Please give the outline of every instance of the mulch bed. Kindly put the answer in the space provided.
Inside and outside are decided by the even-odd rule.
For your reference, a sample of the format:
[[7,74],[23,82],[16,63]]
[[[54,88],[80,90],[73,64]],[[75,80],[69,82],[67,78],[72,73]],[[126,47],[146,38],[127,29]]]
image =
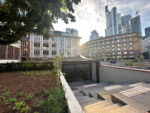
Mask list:
[[[17,97],[17,101],[24,101],[27,95],[33,93],[35,97],[33,97],[35,98],[31,101],[25,103],[32,109],[30,113],[34,113],[37,109],[36,106],[38,101],[46,99],[41,92],[44,89],[48,89],[56,87],[56,76],[52,75],[47,75],[33,76],[25,74],[24,74],[21,72],[11,72],[9,73],[0,73],[0,96],[7,90],[11,91],[4,101],[0,102],[0,113],[20,113],[20,111],[14,110],[11,108],[15,105],[14,104],[6,105],[5,100],[9,99],[10,98],[16,97],[16,96],[19,92],[23,92],[23,96],[22,96],[18,98]],[[45,113],[42,110],[40,112],[39,109],[37,110],[41,113]]]

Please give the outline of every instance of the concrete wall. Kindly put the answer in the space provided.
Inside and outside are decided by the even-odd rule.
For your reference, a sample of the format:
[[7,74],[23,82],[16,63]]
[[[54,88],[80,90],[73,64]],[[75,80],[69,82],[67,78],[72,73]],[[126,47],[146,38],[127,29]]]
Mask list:
[[81,106],[75,96],[70,87],[62,73],[61,71],[60,73],[60,79],[65,92],[65,96],[67,101],[68,107],[68,113],[84,113],[84,112]]
[[99,78],[100,82],[108,82],[121,83],[125,83],[132,82],[130,83],[139,82],[150,82],[150,70],[138,69],[124,67],[112,66],[105,65],[101,65],[99,71]]
[[92,67],[91,65],[92,71],[92,80],[96,82],[97,81],[96,72],[96,62],[93,62],[91,63]]

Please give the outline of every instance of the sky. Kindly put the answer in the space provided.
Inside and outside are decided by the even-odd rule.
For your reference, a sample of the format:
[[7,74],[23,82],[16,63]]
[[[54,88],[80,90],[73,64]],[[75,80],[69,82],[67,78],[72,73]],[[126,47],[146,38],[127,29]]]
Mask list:
[[[66,28],[73,28],[78,30],[79,34],[79,35],[82,39],[81,38],[80,44],[82,44],[88,41],[92,30],[97,30],[100,36],[105,36],[105,5],[107,5],[107,0],[81,0],[81,4],[80,2],[77,6],[74,6],[75,12],[74,14],[76,18],[76,22],[70,22],[69,24],[65,24],[62,20],[59,20],[57,24],[54,24],[54,29],[57,30],[61,31],[65,31]],[[140,11],[139,13],[141,17],[142,31],[142,35],[146,35],[144,33],[144,28],[146,27],[150,27],[150,0],[108,0],[109,11],[112,7],[116,6],[119,14],[120,12],[122,16],[125,15],[129,14],[133,17],[137,14],[135,13],[137,9]]]

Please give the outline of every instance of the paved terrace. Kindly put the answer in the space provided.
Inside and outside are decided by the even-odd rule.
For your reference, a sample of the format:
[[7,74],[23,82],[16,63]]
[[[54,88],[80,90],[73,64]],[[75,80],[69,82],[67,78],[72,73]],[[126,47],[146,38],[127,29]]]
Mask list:
[[150,84],[148,83],[140,82],[132,84],[130,83],[123,84],[103,83],[96,83],[93,81],[84,81],[82,82],[76,82],[70,83],[70,86],[74,94],[85,113],[145,113],[150,110]]

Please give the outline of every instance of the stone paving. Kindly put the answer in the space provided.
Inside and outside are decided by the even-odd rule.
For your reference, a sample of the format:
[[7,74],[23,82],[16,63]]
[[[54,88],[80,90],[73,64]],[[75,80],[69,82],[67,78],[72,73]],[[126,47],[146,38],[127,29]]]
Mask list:
[[131,84],[121,84],[103,83],[96,83],[92,81],[85,81],[81,82],[78,82],[70,83],[70,85],[74,94],[82,108],[83,108],[85,113],[145,113],[150,110],[150,84],[142,82],[138,83]]

